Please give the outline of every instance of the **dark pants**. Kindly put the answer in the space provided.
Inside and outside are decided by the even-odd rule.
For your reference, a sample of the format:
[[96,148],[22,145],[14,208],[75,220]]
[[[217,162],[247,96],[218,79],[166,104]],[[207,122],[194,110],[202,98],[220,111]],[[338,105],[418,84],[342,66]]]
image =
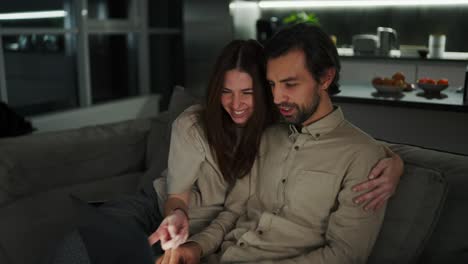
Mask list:
[[55,252],[50,263],[57,264],[80,264],[149,263],[154,263],[156,257],[162,253],[158,242],[152,249],[148,244],[147,237],[157,229],[162,220],[158,205],[157,196],[154,190],[152,187],[141,191],[135,195],[126,196],[114,201],[108,202],[103,204],[96,209],[86,206],[78,206],[79,218],[76,230],[66,236]]

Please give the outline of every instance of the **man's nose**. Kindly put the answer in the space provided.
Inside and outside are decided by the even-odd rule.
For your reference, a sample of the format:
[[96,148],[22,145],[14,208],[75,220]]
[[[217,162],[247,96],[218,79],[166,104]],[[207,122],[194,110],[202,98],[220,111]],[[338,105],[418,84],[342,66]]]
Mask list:
[[273,87],[272,90],[273,97],[274,101],[275,104],[279,104],[285,101],[284,94],[281,88],[277,87]]

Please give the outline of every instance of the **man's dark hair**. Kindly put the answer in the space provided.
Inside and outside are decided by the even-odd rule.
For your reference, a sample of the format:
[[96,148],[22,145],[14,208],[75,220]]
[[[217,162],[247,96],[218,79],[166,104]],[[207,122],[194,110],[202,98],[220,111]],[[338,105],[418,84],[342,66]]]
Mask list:
[[338,55],[337,50],[330,37],[320,27],[304,23],[300,23],[285,28],[276,33],[266,44],[265,49],[267,60],[276,58],[294,50],[301,50],[305,53],[306,64],[308,70],[316,81],[320,82],[321,77],[325,74],[326,70],[330,68],[335,68],[336,72],[334,79],[328,88],[328,93],[332,95],[339,92],[339,75],[341,67]]

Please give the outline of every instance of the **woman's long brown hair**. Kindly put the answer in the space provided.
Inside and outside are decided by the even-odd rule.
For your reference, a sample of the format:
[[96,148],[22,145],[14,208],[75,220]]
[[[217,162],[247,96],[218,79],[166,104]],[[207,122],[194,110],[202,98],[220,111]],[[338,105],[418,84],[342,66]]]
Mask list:
[[[201,118],[204,124],[206,135],[210,146],[215,155],[220,170],[224,178],[227,182],[232,183],[237,179],[243,177],[249,173],[257,156],[263,131],[269,125],[274,121],[277,115],[273,103],[271,91],[267,84],[265,68],[266,62],[263,48],[256,40],[234,40],[225,47],[218,58],[209,82],[204,110],[201,113]],[[222,90],[224,85],[225,72],[234,69],[249,74],[253,82],[253,90],[254,110],[252,115],[246,124],[242,129],[242,133],[236,133],[236,125],[222,106],[221,101]]]

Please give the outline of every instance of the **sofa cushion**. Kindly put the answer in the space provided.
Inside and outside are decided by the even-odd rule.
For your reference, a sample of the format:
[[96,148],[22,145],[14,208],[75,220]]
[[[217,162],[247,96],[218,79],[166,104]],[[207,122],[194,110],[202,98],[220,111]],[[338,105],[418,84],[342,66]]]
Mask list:
[[139,188],[152,188],[152,184],[153,180],[161,176],[162,171],[167,168],[170,139],[171,123],[167,121],[163,121],[159,119],[155,119],[157,120],[153,120],[152,127],[148,137],[147,148],[147,152],[146,163],[147,169],[144,174],[140,179],[138,184]]
[[153,119],[151,125],[151,129],[148,138],[147,153],[146,162],[148,169],[154,160],[158,158],[158,155],[167,154],[168,149],[165,151],[159,151],[159,146],[164,146],[164,144],[169,144],[172,122],[187,108],[192,105],[199,103],[200,100],[188,92],[182,86],[175,86],[170,102],[168,111],[163,112]]
[[[76,225],[71,203],[70,194],[89,202],[110,200],[119,197],[124,194],[133,194],[136,190],[135,188],[142,173],[132,173],[85,183],[81,183],[31,195],[23,198],[17,199],[14,203],[2,206],[0,212],[0,246],[6,249],[4,254],[9,253],[3,257],[11,259],[12,263],[38,263],[47,253],[52,252],[59,240]],[[2,253],[0,251],[0,261],[2,258]],[[27,250],[27,254],[23,253]]]
[[395,194],[388,202],[387,209],[382,228],[371,255],[368,260],[368,263],[413,263],[417,261],[432,234],[437,223],[445,200],[448,189],[448,185],[442,173],[435,169],[426,167],[422,165],[403,158],[405,162],[405,170]]
[[39,134],[0,141],[0,156],[2,164],[0,164],[0,199],[0,205],[6,203],[22,196],[74,184],[89,182],[134,172],[144,171],[147,135],[150,125],[150,120],[136,120],[114,124],[83,128],[74,130]]
[[188,92],[181,86],[175,86],[170,102],[168,111],[162,113],[152,120],[151,129],[148,138],[147,147],[146,166],[148,169],[142,178],[139,185],[140,187],[147,186],[152,186],[152,182],[155,178],[159,177],[164,169],[167,168],[167,161],[169,149],[172,122],[187,108],[192,105],[200,102],[200,100]]
[[14,203],[3,207],[0,211],[0,246],[5,249],[5,256],[12,264],[27,263],[40,263],[47,253],[52,251],[56,244],[63,236],[67,232],[71,230],[75,225],[73,220],[74,216],[71,202],[65,194],[60,190],[53,191],[29,196],[18,200]]
[[432,169],[442,173],[442,175],[449,186],[449,190],[440,217],[428,242],[421,256],[419,263],[429,264],[436,263],[468,263],[468,228],[464,228],[468,220],[468,156],[460,155],[438,151],[425,149],[418,147],[406,145],[394,145],[391,148],[402,157],[405,162]]
[[173,93],[171,97],[169,108],[169,111],[175,115],[174,119],[184,110],[190,106],[199,103],[201,103],[201,99],[193,95],[183,87],[181,86],[175,86]]

